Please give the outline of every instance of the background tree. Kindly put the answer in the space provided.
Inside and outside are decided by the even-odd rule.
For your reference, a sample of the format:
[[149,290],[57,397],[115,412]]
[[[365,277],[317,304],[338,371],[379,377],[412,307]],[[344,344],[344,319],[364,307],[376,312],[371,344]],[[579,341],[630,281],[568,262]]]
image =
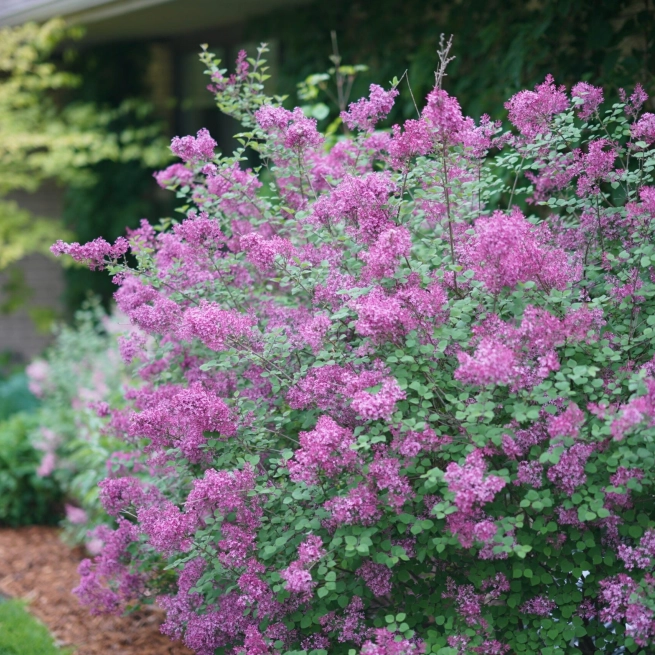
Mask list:
[[[66,228],[61,221],[35,216],[10,199],[12,193],[18,191],[35,192],[47,179],[68,187],[70,194],[93,191],[98,179],[99,167],[114,163],[124,166],[135,165],[149,169],[166,161],[168,148],[161,136],[161,125],[151,119],[138,121],[150,112],[143,102],[125,100],[111,109],[85,99],[76,100],[73,91],[82,87],[82,76],[64,68],[72,53],[68,46],[82,34],[79,29],[66,26],[62,20],[53,20],[41,26],[31,23],[19,27],[0,30],[0,270],[6,269],[30,253],[49,254],[49,245]],[[5,310],[16,308],[17,289],[22,289],[15,272],[4,287],[10,298],[4,302]],[[114,213],[119,214],[120,207],[113,206]],[[120,231],[126,226],[123,220]]]

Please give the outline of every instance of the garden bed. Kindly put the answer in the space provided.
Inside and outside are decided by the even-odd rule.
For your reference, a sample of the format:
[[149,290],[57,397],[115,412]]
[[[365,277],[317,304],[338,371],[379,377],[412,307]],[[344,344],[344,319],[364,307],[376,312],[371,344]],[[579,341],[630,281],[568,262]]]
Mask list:
[[122,655],[190,655],[191,651],[171,641],[158,631],[163,616],[155,611],[142,611],[125,617],[105,616],[93,617],[79,603],[70,590],[78,583],[77,566],[84,555],[81,549],[71,549],[61,542],[56,528],[30,527],[19,529],[0,529],[0,593],[29,601],[29,610],[46,625],[62,647],[74,647],[75,655],[105,655],[113,652]]

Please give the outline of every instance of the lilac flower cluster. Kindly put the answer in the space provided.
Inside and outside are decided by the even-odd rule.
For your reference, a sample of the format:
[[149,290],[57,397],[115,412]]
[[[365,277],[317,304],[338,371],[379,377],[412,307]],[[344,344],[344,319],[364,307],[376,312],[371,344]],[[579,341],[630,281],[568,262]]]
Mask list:
[[509,215],[496,211],[492,216],[478,219],[475,224],[475,233],[464,253],[465,260],[476,274],[476,278],[482,281],[491,293],[497,293],[504,287],[515,288],[517,284],[533,281],[543,286],[545,291],[551,288],[564,289],[573,274],[566,253],[558,248],[548,247],[548,243],[554,240],[547,229],[534,227],[517,208],[513,213]]
[[75,261],[87,264],[91,270],[102,270],[109,261],[116,260],[120,258],[127,253],[129,246],[128,240],[120,236],[113,246],[102,238],[98,238],[86,244],[82,245],[78,243],[65,244],[64,242],[59,241],[51,247],[51,251],[57,256],[64,254],[71,256]]
[[[181,137],[176,137],[172,140],[171,147],[172,152],[185,162],[194,163],[212,160],[217,143],[210,135],[207,129],[203,128],[197,132],[196,138],[189,136]],[[169,167],[165,175],[175,174],[179,174],[180,169],[176,168],[173,172]]]

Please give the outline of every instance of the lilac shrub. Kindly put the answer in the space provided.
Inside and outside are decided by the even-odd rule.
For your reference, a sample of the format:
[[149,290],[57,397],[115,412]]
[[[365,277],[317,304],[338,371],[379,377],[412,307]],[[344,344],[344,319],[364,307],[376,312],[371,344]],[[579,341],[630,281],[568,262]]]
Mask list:
[[[207,130],[172,141],[180,162],[155,176],[181,200],[181,219],[143,225],[127,235],[132,260],[123,260],[126,244],[56,245],[55,250],[109,271],[117,286],[116,301],[135,329],[121,347],[125,360],[137,363],[141,383],[112,416],[112,425],[154,475],[147,480],[118,467],[100,485],[101,499],[118,526],[103,532],[104,551],[83,565],[77,594],[97,611],[113,610],[148,596],[167,611],[163,630],[201,655],[287,653],[394,655],[423,653],[460,654],[648,652],[655,636],[655,516],[653,500],[655,441],[655,269],[654,222],[655,116],[641,111],[647,96],[641,87],[607,108],[600,88],[581,82],[570,93],[549,77],[532,91],[522,91],[507,102],[511,131],[486,117],[475,123],[438,84],[415,117],[386,131],[376,130],[398,93],[376,86],[342,114],[345,136],[322,136],[315,120],[264,95],[262,61],[240,57],[232,76],[208,53],[202,54],[219,107],[242,123],[241,146],[231,157],[220,153]],[[245,169],[246,149],[258,151],[262,165]]]

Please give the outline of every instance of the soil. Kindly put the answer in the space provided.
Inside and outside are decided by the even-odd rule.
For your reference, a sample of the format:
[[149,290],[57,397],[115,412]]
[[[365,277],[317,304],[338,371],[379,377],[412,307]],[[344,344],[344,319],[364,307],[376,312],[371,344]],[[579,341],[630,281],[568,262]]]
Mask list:
[[147,610],[121,617],[111,616],[91,616],[70,591],[78,584],[77,568],[84,555],[83,549],[71,549],[60,540],[57,528],[29,527],[17,529],[0,529],[0,594],[27,600],[30,611],[47,626],[60,646],[72,648],[75,655],[194,655],[189,650],[160,633],[159,626],[163,619],[162,613],[155,610]]

